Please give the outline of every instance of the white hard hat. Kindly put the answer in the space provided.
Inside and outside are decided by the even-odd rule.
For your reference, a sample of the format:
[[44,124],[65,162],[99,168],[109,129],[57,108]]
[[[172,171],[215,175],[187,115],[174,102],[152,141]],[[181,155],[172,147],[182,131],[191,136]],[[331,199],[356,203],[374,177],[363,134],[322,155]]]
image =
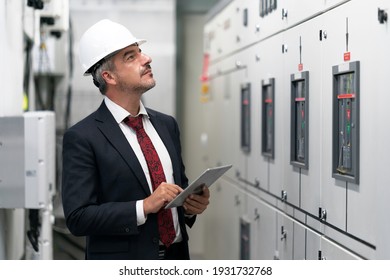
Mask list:
[[90,75],[91,68],[99,61],[108,55],[135,43],[141,44],[147,41],[143,39],[137,39],[127,28],[122,25],[107,19],[104,19],[91,26],[82,36],[79,43],[79,58],[84,70],[84,75]]

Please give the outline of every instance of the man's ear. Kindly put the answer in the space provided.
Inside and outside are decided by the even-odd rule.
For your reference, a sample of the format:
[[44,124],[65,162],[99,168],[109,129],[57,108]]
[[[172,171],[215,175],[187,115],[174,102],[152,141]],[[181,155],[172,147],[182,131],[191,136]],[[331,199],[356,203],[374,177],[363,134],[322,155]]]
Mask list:
[[102,75],[103,78],[106,82],[108,84],[116,85],[116,81],[115,76],[111,71],[103,71],[101,75]]

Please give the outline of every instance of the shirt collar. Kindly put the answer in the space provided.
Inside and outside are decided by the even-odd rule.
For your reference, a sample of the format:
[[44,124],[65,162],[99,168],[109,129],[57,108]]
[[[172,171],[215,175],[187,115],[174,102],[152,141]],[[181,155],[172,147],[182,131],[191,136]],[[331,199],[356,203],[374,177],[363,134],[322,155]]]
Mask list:
[[129,116],[136,117],[139,115],[145,115],[148,117],[149,117],[147,112],[141,100],[140,103],[140,108],[139,112],[136,116],[132,116],[129,112],[122,107],[117,104],[111,100],[106,96],[104,98],[104,102],[118,124],[122,122],[125,118]]

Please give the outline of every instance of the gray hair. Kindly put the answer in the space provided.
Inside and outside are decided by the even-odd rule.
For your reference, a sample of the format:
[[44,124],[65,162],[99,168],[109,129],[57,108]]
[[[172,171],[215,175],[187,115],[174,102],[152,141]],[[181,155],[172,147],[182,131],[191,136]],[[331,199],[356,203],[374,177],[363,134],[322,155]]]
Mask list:
[[96,87],[98,87],[102,95],[105,95],[107,90],[107,86],[106,82],[102,76],[103,71],[113,71],[115,70],[115,66],[111,58],[117,53],[115,51],[114,53],[107,56],[95,64],[92,71],[91,72],[93,79],[93,83],[94,83]]

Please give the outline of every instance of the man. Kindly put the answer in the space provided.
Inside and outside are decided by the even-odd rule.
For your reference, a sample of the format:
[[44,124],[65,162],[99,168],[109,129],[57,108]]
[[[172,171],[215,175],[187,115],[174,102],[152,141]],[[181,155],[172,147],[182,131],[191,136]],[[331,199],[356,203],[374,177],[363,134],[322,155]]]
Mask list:
[[209,202],[209,190],[205,187],[201,195],[191,195],[181,207],[165,210],[164,206],[175,198],[188,184],[181,156],[180,134],[175,118],[144,107],[141,101],[142,94],[156,85],[150,64],[152,59],[143,53],[138,46],[146,41],[135,38],[130,31],[120,24],[107,20],[102,20],[90,27],[80,39],[80,60],[85,71],[84,75],[92,75],[94,83],[105,97],[100,107],[93,113],[69,129],[65,134],[63,140],[63,174],[62,197],[65,216],[68,228],[76,236],[86,236],[86,259],[189,259],[188,237],[185,225],[192,226],[197,215],[205,210]]

